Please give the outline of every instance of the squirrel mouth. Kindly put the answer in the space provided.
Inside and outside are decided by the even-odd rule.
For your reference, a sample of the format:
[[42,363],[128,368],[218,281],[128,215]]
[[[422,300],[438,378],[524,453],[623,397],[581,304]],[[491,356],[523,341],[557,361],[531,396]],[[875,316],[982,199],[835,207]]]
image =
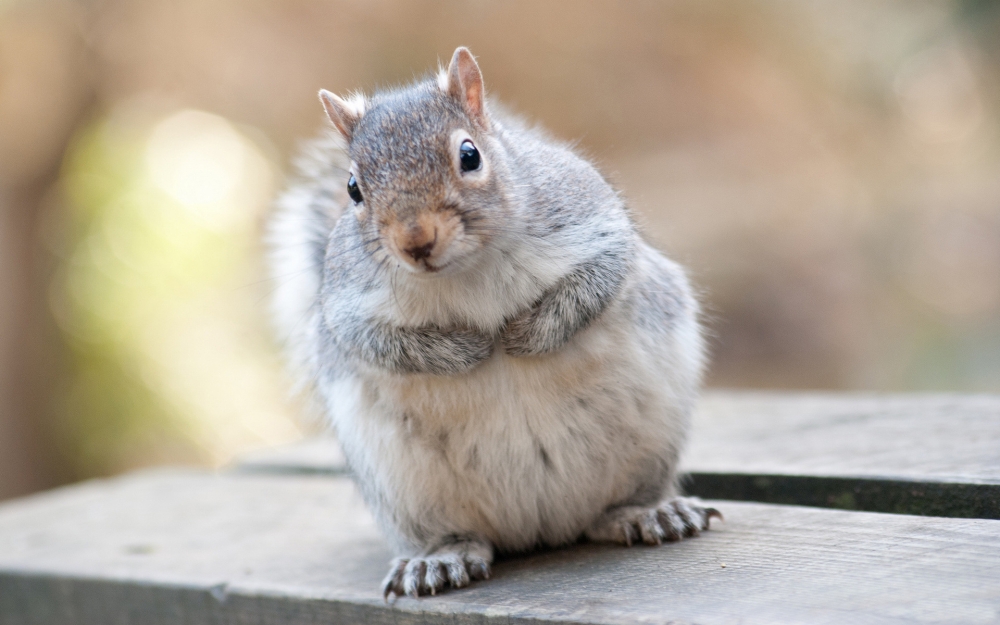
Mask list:
[[410,273],[417,276],[422,275],[439,273],[443,269],[449,266],[449,261],[439,265],[431,264],[427,259],[423,259],[416,263],[401,259],[398,263]]
[[450,258],[439,264],[433,264],[425,259],[416,264],[408,263],[404,263],[411,274],[418,276],[430,276],[445,273],[452,268],[454,264]]
[[428,260],[423,260],[418,267],[418,268],[423,270],[424,273],[437,273],[449,265],[447,262],[441,265],[432,265]]

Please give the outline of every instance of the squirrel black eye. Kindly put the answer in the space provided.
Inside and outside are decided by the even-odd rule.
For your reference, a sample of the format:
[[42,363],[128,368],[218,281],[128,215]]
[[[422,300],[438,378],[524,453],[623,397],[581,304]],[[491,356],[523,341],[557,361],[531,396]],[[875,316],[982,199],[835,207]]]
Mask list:
[[470,140],[464,140],[460,147],[460,157],[461,171],[466,172],[473,171],[479,169],[481,164],[481,159],[479,151]]
[[351,175],[347,184],[347,190],[350,197],[356,205],[363,201],[363,198],[354,175]]

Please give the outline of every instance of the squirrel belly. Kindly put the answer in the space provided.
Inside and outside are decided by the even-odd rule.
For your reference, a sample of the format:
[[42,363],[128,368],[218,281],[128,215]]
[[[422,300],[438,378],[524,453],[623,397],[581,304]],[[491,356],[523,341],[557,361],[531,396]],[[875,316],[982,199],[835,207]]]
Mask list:
[[403,552],[416,553],[441,536],[478,536],[489,540],[499,551],[519,551],[539,545],[557,546],[574,540],[605,510],[614,505],[648,505],[674,494],[677,466],[700,376],[702,347],[695,304],[681,269],[641,243],[635,268],[618,297],[598,319],[554,353],[530,357],[513,357],[500,350],[471,370],[460,375],[398,374],[373,371],[357,372],[321,388],[330,417],[365,498],[383,527]]

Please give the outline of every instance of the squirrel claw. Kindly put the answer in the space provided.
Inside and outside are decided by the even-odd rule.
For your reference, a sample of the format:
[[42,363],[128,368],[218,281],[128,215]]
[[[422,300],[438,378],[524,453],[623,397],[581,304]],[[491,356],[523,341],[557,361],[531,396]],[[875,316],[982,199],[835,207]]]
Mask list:
[[677,497],[663,502],[654,507],[626,506],[615,508],[608,511],[597,520],[585,534],[590,540],[601,542],[614,542],[629,546],[641,541],[649,545],[659,545],[665,542],[674,542],[686,537],[693,537],[710,528],[710,521],[713,517],[722,520],[722,514],[716,509],[703,507],[698,499]]
[[398,597],[406,595],[416,598],[426,595],[434,595],[449,588],[461,588],[467,586],[470,581],[488,579],[490,574],[489,560],[475,554],[444,551],[427,556],[409,559],[399,558],[393,560],[389,572],[383,582],[382,587],[384,600],[388,603],[390,595]]

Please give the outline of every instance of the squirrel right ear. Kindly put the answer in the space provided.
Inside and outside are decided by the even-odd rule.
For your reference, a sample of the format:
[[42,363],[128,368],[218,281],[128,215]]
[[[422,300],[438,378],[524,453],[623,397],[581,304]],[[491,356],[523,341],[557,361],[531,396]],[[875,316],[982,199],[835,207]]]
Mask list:
[[347,141],[350,142],[354,130],[364,112],[364,97],[359,95],[354,96],[348,101],[343,99],[328,90],[320,89],[319,96],[321,101],[330,120]]
[[444,80],[441,81],[441,85],[447,93],[459,101],[472,120],[484,129],[488,126],[485,115],[484,98],[484,85],[480,69],[471,52],[465,47],[460,47],[455,50]]

